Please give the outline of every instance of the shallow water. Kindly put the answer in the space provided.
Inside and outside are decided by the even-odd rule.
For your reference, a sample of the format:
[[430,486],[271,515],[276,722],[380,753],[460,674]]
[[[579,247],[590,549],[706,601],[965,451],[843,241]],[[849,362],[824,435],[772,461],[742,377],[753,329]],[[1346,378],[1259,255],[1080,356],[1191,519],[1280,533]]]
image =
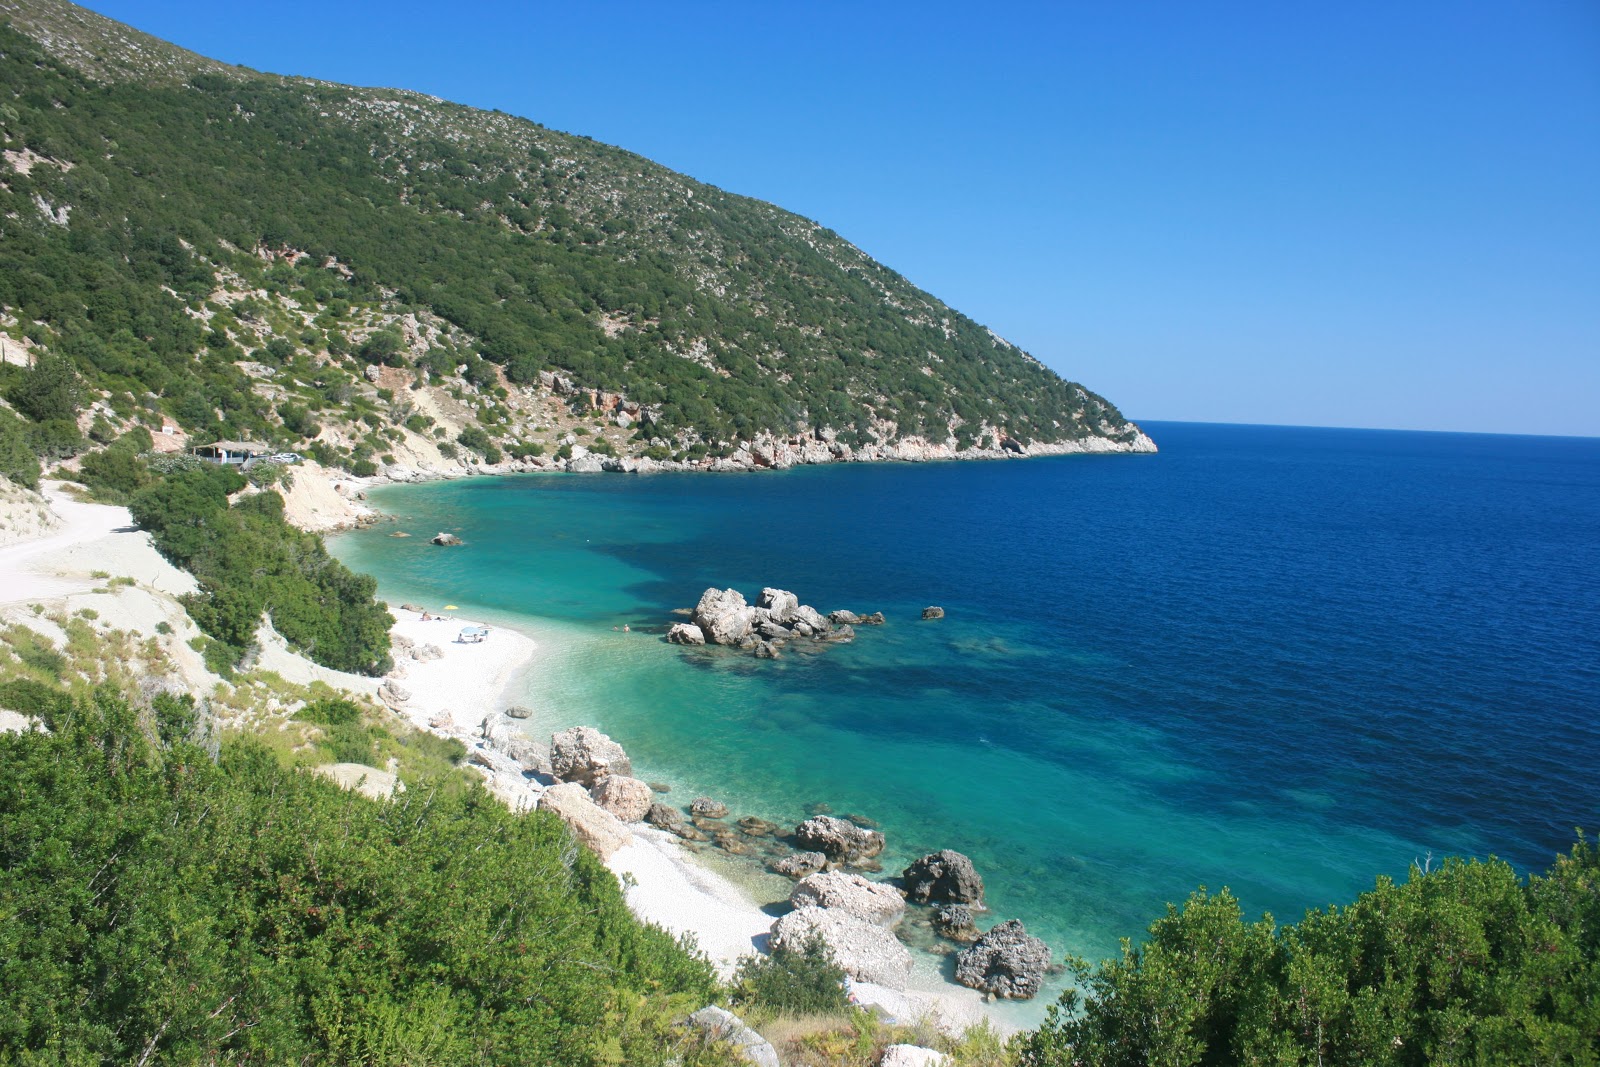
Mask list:
[[[1586,759],[1600,735],[1600,440],[1155,423],[1161,454],[962,464],[841,466],[749,475],[531,476],[389,488],[373,495],[413,538],[388,539],[389,525],[337,538],[338,555],[377,578],[389,599],[455,604],[527,627],[546,650],[534,680],[540,729],[592,722],[624,742],[641,776],[673,783],[675,800],[708,791],[743,812],[793,824],[815,802],[878,820],[890,839],[886,871],[931,848],[954,847],[971,855],[988,881],[992,919],[1019,917],[1058,950],[1100,957],[1200,884],[1231,887],[1248,911],[1286,918],[1348,898],[1429,853],[1497,854],[1524,869],[1541,869],[1600,808]],[[884,610],[890,622],[813,657],[789,653],[775,662],[673,649],[658,634],[709,585],[789,588],[818,609]],[[438,529],[458,531],[468,546],[442,550],[425,542]],[[946,607],[945,620],[919,621],[926,604]]]

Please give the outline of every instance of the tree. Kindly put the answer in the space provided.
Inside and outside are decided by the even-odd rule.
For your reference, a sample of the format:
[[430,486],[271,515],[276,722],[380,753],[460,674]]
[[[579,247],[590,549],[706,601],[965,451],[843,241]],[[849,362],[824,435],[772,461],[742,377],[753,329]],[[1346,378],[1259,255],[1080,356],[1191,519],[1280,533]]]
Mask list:
[[6,398],[18,412],[34,422],[75,421],[84,397],[82,382],[70,359],[62,355],[47,352],[39,357],[34,366],[7,391]]

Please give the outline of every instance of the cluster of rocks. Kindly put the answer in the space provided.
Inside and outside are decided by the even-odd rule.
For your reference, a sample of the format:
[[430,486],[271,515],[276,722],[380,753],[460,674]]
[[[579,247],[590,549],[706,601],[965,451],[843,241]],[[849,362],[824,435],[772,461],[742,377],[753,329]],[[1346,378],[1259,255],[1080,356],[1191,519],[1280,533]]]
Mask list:
[[854,639],[856,625],[880,625],[885,621],[881,611],[862,616],[850,611],[835,611],[825,616],[811,606],[800,604],[794,592],[765,587],[753,607],[737,589],[707,588],[691,613],[691,622],[673,624],[665,637],[669,643],[692,646],[714,645],[738,648],[761,658],[777,658],[785,645],[802,639],[815,644],[847,642]]

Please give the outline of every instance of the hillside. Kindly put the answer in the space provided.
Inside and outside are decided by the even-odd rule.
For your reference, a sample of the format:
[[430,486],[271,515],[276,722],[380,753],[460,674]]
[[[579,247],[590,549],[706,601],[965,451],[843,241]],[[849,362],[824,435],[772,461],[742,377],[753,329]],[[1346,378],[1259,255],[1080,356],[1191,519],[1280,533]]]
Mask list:
[[[627,152],[513,117],[410,93],[267,75],[205,59],[59,0],[0,0],[0,129],[0,323],[8,365],[25,364],[38,351],[67,354],[89,387],[79,429],[105,436],[171,422],[183,441],[227,437],[269,441],[362,474],[386,465],[435,467],[470,461],[621,466],[621,457],[702,466],[785,466],[793,462],[1071,451],[1143,451],[1154,447],[1116,408],[877,263],[829,229],[774,206],[699,183]],[[60,433],[36,454],[70,452]],[[1,367],[8,396],[19,372]]]

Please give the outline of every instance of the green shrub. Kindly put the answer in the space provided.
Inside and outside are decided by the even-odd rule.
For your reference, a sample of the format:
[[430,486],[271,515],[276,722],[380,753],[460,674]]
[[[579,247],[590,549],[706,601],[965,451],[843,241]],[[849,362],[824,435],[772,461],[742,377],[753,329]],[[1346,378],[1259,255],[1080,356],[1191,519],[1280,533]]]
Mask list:
[[767,956],[747,956],[740,961],[734,980],[736,998],[741,1002],[773,1011],[798,1015],[832,1014],[848,1010],[849,1004],[844,988],[845,972],[835,961],[829,948],[819,935],[814,935],[801,948],[780,947]]
[[362,718],[361,708],[348,700],[329,698],[309,702],[296,712],[292,717],[297,720],[304,721],[320,725],[340,725],[360,722]]

